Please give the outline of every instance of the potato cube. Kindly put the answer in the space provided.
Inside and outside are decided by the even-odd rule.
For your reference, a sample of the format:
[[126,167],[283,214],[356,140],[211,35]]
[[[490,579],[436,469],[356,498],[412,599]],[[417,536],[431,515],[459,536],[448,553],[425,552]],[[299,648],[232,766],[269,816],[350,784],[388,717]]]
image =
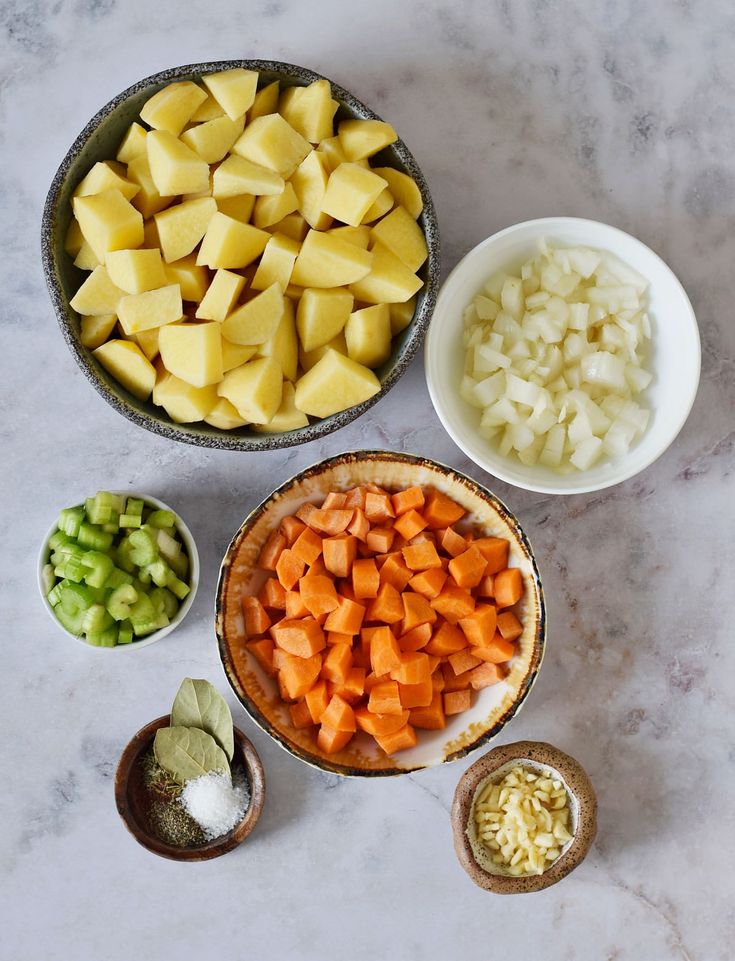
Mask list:
[[98,194],[73,199],[74,215],[79,223],[84,237],[102,264],[107,251],[137,248],[143,243],[143,219],[141,215],[122,194],[119,190],[111,189]]
[[380,382],[372,371],[334,350],[328,350],[320,360],[296,382],[295,404],[298,409],[307,414],[318,417],[326,417],[365,401],[380,391]]
[[284,378],[289,381],[293,381],[297,378],[298,360],[298,341],[294,316],[294,308],[291,300],[285,297],[283,314],[273,334],[263,343],[257,347],[257,355],[263,357],[272,356],[280,365]]
[[331,86],[327,80],[318,80],[306,86],[294,86],[284,91],[280,98],[278,108],[279,112],[284,118],[303,138],[312,143],[318,143],[326,138],[333,136],[333,118],[338,106],[331,96]]
[[232,69],[209,74],[202,77],[204,83],[212,95],[221,106],[230,119],[235,120],[244,115],[253,103],[256,95],[258,79],[258,72],[240,68]]
[[82,316],[80,319],[80,339],[83,346],[93,349],[98,347],[105,342],[112,332],[117,322],[117,315],[113,313],[105,315],[94,315]]
[[370,224],[382,217],[394,207],[394,200],[393,196],[387,187],[381,193],[365,214],[362,220],[362,224]]
[[234,269],[244,267],[253,262],[263,251],[270,237],[267,232],[259,230],[251,225],[242,223],[218,211],[211,219],[197,257],[197,263],[215,269],[219,268]]
[[148,135],[146,140],[148,160],[152,179],[156,189],[161,196],[170,196],[206,190],[209,183],[209,165],[191,149],[166,130],[152,130]]
[[161,328],[159,334],[159,348],[162,361],[167,370],[179,378],[196,387],[219,383],[223,376],[223,369],[220,328],[217,322],[209,323],[179,323],[169,324]]
[[345,327],[345,337],[347,345],[348,355],[351,359],[368,367],[373,368],[380,366],[389,358],[391,351],[391,334],[390,315],[388,305],[384,303],[361,309],[350,314]]
[[87,241],[84,240],[74,260],[74,265],[80,269],[90,271],[101,265],[101,262]]
[[191,123],[205,123],[218,118],[225,116],[225,111],[212,95],[209,91],[205,91],[206,96],[205,99],[196,110],[191,118]]
[[253,357],[259,349],[255,346],[247,346],[234,344],[222,337],[222,346],[223,370],[225,373],[230,370],[240,366]]
[[331,172],[322,203],[322,210],[336,219],[353,226],[358,226],[371,206],[387,185],[381,177],[355,163],[344,163]]
[[421,288],[422,282],[404,263],[379,242],[372,248],[373,260],[371,271],[363,278],[356,282],[351,283],[350,288],[355,298],[369,304],[388,303],[399,303],[407,300]]
[[245,278],[240,275],[224,269],[216,270],[214,278],[197,308],[195,316],[199,319],[223,322],[232,309],[240,295],[245,285]]
[[319,145],[316,152],[323,154],[327,162],[327,167],[330,173],[338,167],[341,163],[347,162],[347,158],[342,147],[342,143],[337,135],[323,140]]
[[297,210],[299,203],[292,182],[287,182],[279,195],[262,195],[257,197],[254,207],[253,224],[260,229],[264,229],[277,223],[290,214]]
[[76,257],[85,241],[78,222],[75,217],[72,217],[65,236],[64,251],[71,257]]
[[218,166],[214,173],[213,182],[213,194],[216,199],[237,196],[244,194],[263,195],[278,195],[282,193],[286,183],[279,174],[259,164],[240,156],[231,155]]
[[269,114],[257,118],[245,128],[244,132],[231,149],[233,153],[276,172],[288,179],[311,150],[311,145],[285,121],[280,114]]
[[282,397],[283,379],[280,366],[273,358],[267,357],[250,361],[226,374],[217,389],[219,396],[226,398],[249,423],[267,424],[275,414],[280,406]]
[[159,352],[159,330],[164,328],[153,328],[149,330],[140,331],[132,336],[132,340],[138,345],[148,360],[152,362]]
[[347,357],[347,348],[344,331],[341,331],[338,335],[326,344],[307,352],[302,347],[299,351],[299,362],[304,372],[311,370],[322,357],[330,350],[335,350]]
[[396,132],[390,124],[377,120],[348,119],[341,122],[338,129],[338,135],[345,155],[349,161],[355,161],[367,158],[375,154],[398,139]]
[[184,201],[154,215],[163,256],[167,264],[179,260],[191,253],[204,236],[211,220],[217,211],[216,201],[210,197]]
[[342,289],[329,289],[307,288],[300,299],[297,310],[296,323],[299,338],[304,351],[308,352],[331,341],[345,326],[352,310],[354,299],[349,291]]
[[347,226],[332,228],[328,232],[333,236],[367,250],[370,242],[370,227],[366,225],[362,225],[357,227]]
[[124,177],[125,167],[121,164],[111,161],[95,163],[91,169],[78,185],[74,192],[75,197],[89,196],[101,193],[107,190],[116,189],[120,191],[127,200],[131,200],[140,190],[140,186]]
[[179,423],[187,423],[199,421],[207,417],[218,402],[217,387],[213,385],[197,388],[178,378],[164,370],[157,380],[153,389],[153,402],[164,408],[171,419]]
[[136,344],[125,340],[111,340],[101,345],[93,351],[93,355],[98,362],[109,371],[127,391],[140,400],[147,400],[156,381],[156,370]]
[[204,419],[210,425],[222,430],[230,430],[247,425],[248,421],[241,417],[237,410],[229,401],[224,398],[220,398],[214,407]]
[[310,230],[303,242],[293,270],[291,282],[303,287],[342,287],[361,279],[370,273],[373,260],[373,254],[328,233]]
[[428,249],[424,233],[410,214],[402,206],[398,206],[372,228],[372,238],[379,242],[396,256],[413,272],[417,271],[428,257]]
[[178,321],[183,315],[181,292],[178,284],[172,284],[159,289],[121,297],[117,307],[118,317],[124,332],[128,335]]
[[222,335],[231,342],[243,345],[256,345],[264,343],[276,330],[284,311],[284,297],[279,285],[275,283],[231,313],[222,324]]
[[232,120],[228,117],[222,116],[204,123],[198,124],[181,133],[180,139],[208,164],[217,163],[223,159],[244,129],[244,117],[237,120]]
[[279,93],[280,86],[279,81],[275,81],[257,91],[252,105],[249,109],[247,115],[247,122],[250,123],[258,117],[268,114],[276,113],[278,109]]
[[207,187],[199,191],[183,194],[182,194],[180,198],[182,202],[210,197],[212,197],[213,187],[213,173],[210,171],[209,181]]
[[253,429],[259,433],[270,433],[283,432],[308,426],[309,421],[307,415],[297,409],[294,402],[295,396],[295,389],[293,384],[287,381],[283,383],[283,388],[281,404],[271,420],[266,425],[253,425]]
[[128,129],[121,143],[116,156],[117,161],[128,164],[137,157],[146,154],[146,141],[147,131],[138,122],[133,122]]
[[70,302],[72,309],[83,315],[103,316],[117,313],[119,303],[126,293],[114,284],[104,266],[97,266],[78,290]]
[[116,286],[129,294],[137,294],[163,286],[167,283],[159,249],[135,249],[129,250],[110,251],[106,256],[105,265],[110,278]]
[[332,217],[323,211],[322,207],[329,178],[329,167],[325,155],[313,150],[305,158],[294,173],[291,180],[298,202],[298,210],[312,228],[322,230],[326,229],[331,226]]
[[294,265],[301,244],[283,235],[274,234],[268,242],[263,252],[261,260],[251,283],[252,290],[264,290],[272,284],[277,284],[284,292],[288,286]]
[[276,233],[280,233],[300,243],[304,240],[309,230],[309,225],[301,215],[297,213],[293,213],[288,215],[278,222],[266,228],[271,232]]
[[133,159],[129,164],[127,169],[128,179],[138,184],[141,188],[132,201],[134,207],[140,211],[143,217],[147,220],[157,212],[171,205],[175,198],[171,196],[162,197],[155,185],[151,173],[147,152]]
[[419,188],[413,178],[401,171],[388,167],[373,168],[374,172],[387,181],[390,190],[397,204],[405,208],[414,219],[418,219],[423,209],[423,202]]
[[412,322],[416,308],[416,298],[415,296],[402,303],[394,303],[388,304],[389,308],[392,337],[404,330]]
[[144,105],[140,112],[141,119],[149,126],[157,130],[167,131],[175,137],[179,135],[197,109],[206,99],[206,92],[192,81],[179,81],[167,85],[151,97]]
[[209,281],[209,275],[206,267],[196,264],[196,254],[191,254],[177,261],[164,265],[164,270],[168,284],[176,284],[180,286],[182,300],[192,302],[200,302],[206,293]]
[[242,223],[249,223],[253,212],[255,201],[255,196],[248,194],[225,198],[216,198],[217,206],[219,211],[229,217]]

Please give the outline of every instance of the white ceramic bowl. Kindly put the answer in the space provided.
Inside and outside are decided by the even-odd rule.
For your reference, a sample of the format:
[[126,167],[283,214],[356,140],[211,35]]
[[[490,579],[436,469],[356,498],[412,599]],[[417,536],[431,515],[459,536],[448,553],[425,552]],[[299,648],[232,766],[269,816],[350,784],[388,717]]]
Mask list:
[[98,648],[87,643],[84,638],[77,636],[66,630],[57,618],[44,592],[42,571],[49,558],[49,540],[58,527],[55,521],[44,538],[38,560],[38,586],[44,606],[57,627],[71,638],[81,643],[88,649],[111,651],[123,651],[136,650],[148,646],[168,635],[178,627],[189,612],[197,592],[199,580],[199,557],[195,542],[190,530],[180,517],[177,512],[157,498],[131,491],[112,491],[112,493],[143,500],[146,505],[161,510],[169,510],[176,514],[177,519],[176,528],[189,556],[190,568],[187,580],[191,589],[168,626],[130,644],[119,644],[111,648]]
[[[590,492],[618,484],[648,467],[668,448],[686,422],[698,388],[701,356],[699,333],[693,308],[679,280],[659,256],[637,239],[614,227],[590,220],[559,217],[524,222],[499,231],[471,250],[450,273],[440,292],[427,337],[425,352],[426,374],[430,395],[438,416],[454,441],[472,460],[490,474],[518,487],[545,493],[566,494]],[[542,465],[526,466],[516,459],[502,456],[478,431],[481,412],[460,398],[459,387],[464,368],[465,350],[462,343],[463,311],[488,278],[499,269],[514,270],[536,253],[538,241],[544,237],[558,246],[583,245],[610,251],[643,275],[649,282],[647,295],[653,333],[648,365],[655,379],[642,397],[653,413],[645,434],[623,457],[601,462],[586,471],[562,475]]]

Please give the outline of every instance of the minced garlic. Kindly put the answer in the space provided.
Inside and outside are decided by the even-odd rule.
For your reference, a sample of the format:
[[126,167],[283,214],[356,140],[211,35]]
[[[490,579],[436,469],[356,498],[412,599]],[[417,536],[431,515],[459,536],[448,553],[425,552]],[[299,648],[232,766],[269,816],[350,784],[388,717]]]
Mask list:
[[541,874],[559,857],[566,842],[571,841],[569,796],[563,783],[548,769],[534,769],[517,765],[497,783],[489,783],[481,791],[474,804],[473,814],[478,841],[488,849],[493,863],[514,876]]

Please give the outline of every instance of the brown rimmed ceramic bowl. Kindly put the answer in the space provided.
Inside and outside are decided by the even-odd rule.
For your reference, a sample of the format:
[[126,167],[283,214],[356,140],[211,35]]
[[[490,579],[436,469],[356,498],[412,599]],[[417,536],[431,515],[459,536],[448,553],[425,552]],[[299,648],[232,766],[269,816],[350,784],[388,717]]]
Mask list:
[[[64,249],[65,236],[71,219],[71,199],[73,191],[95,162],[112,159],[130,123],[138,119],[141,108],[153,94],[172,81],[197,80],[207,74],[233,68],[253,69],[260,73],[259,87],[278,80],[282,89],[323,79],[322,75],[301,66],[271,60],[230,60],[185,65],[167,69],[134,83],[99,110],[75,140],[53,178],[45,204],[41,235],[42,260],[47,286],[62,333],[78,365],[90,384],[114,409],[134,423],[167,438],[209,448],[246,451],[266,450],[303,444],[345,426],[366,411],[392,388],[408,367],[422,341],[435,304],[440,276],[440,251],[437,219],[425,176],[401,139],[374,156],[376,165],[392,167],[413,177],[420,190],[425,207],[418,221],[425,235],[430,256],[417,273],[425,283],[417,295],[415,314],[409,326],[394,338],[391,357],[375,371],[382,389],[367,401],[323,419],[312,418],[308,426],[283,433],[260,434],[247,427],[226,431],[203,423],[179,424],[170,419],[163,408],[133,397],[93,357],[91,351],[80,342],[80,319],[69,303],[86,275],[74,265]],[[347,119],[382,119],[344,88],[330,81],[333,97],[339,104],[334,123]]]
[[228,833],[196,847],[179,847],[166,843],[152,832],[148,817],[149,800],[143,781],[140,758],[152,745],[157,729],[170,725],[170,715],[165,715],[149,723],[134,736],[122,753],[115,776],[115,796],[118,812],[128,830],[141,845],[159,856],[179,861],[202,861],[218,857],[229,852],[243,842],[253,829],[259,818],[265,800],[265,777],[261,761],[250,740],[238,729],[234,728],[235,751],[234,758],[245,770],[250,792],[250,803],[242,820]]
[[[221,660],[234,693],[255,722],[279,744],[300,759],[323,770],[346,776],[378,776],[399,775],[460,758],[494,738],[520,709],[537,678],[544,652],[546,624],[543,594],[537,565],[530,545],[517,520],[495,496],[472,479],[444,465],[419,456],[383,451],[360,451],[329,458],[301,472],[283,484],[246,518],[230,544],[221,567],[216,602],[216,629]],[[275,681],[266,676],[246,647],[241,601],[244,596],[257,593],[267,574],[256,567],[260,550],[273,528],[305,502],[320,502],[330,490],[342,491],[371,481],[394,491],[416,485],[435,488],[456,500],[469,511],[466,520],[487,534],[505,537],[511,542],[509,565],[521,568],[526,589],[519,609],[524,628],[506,680],[479,692],[470,710],[448,718],[445,730],[420,732],[417,746],[392,758],[382,752],[371,737],[358,733],[342,751],[329,755],[319,752],[311,731],[292,727],[287,706],[280,699]]]
[[[585,771],[576,760],[547,742],[520,741],[494,748],[469,767],[458,783],[452,804],[451,815],[455,851],[462,866],[476,885],[497,894],[528,893],[543,890],[564,878],[584,860],[594,840],[597,830],[597,804],[595,792]],[[543,874],[517,877],[509,875],[493,864],[475,833],[472,814],[476,798],[489,781],[499,780],[518,762],[536,768],[552,769],[553,775],[563,782],[569,794],[573,837],[564,847],[560,855]]]

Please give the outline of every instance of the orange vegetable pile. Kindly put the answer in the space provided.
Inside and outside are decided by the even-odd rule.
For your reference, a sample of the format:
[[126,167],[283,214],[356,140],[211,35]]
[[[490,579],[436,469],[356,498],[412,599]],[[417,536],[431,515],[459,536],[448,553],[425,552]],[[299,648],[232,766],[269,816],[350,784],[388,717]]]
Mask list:
[[511,609],[522,598],[523,582],[519,569],[508,567],[509,542],[503,538],[479,536],[456,528],[467,511],[436,489],[413,487],[392,494],[372,483],[343,492],[329,492],[320,508],[308,503],[283,521],[263,545],[258,565],[271,573],[257,596],[242,598],[248,648],[266,673],[276,678],[282,699],[290,704],[291,720],[295,728],[315,727],[318,748],[327,755],[343,749],[358,730],[368,733],[389,756],[417,744],[416,729],[443,729],[447,717],[469,709],[474,692],[502,680],[523,625]]

